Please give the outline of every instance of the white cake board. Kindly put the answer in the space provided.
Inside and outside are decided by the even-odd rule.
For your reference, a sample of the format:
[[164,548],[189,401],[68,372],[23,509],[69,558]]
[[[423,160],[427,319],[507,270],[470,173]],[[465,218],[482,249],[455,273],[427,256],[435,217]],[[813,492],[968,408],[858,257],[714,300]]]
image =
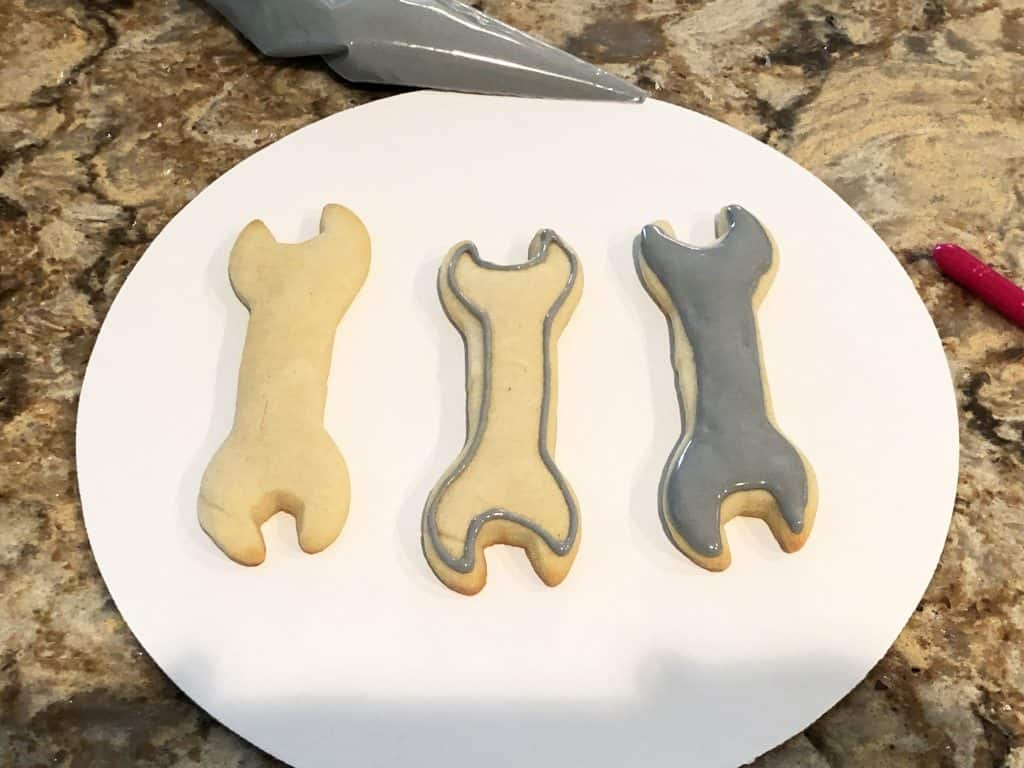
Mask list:
[[[821,182],[770,148],[709,118],[665,104],[609,105],[412,93],[334,115],[261,150],[210,186],[167,225],[130,276],[102,328],[83,387],[78,426],[78,471],[85,518],[96,559],[117,606],[145,649],[187,695],[244,738],[295,766],[701,766],[735,766],[772,747],[811,723],[861,680],[897,636],[929,582],[949,525],[957,471],[957,419],[950,377],[936,331],[905,273],[872,230]],[[518,549],[488,549],[489,582],[474,599],[452,593],[435,580],[420,551],[420,515],[428,491],[461,447],[464,435],[463,346],[438,304],[434,279],[441,257],[455,241],[472,238],[491,261],[520,261],[536,228],[552,227],[578,251],[586,278],[582,300],[560,343],[557,461],[577,493],[583,513],[578,560],[562,587],[543,587]],[[698,569],[674,549],[661,530],[656,507],[657,480],[680,427],[664,320],[635,277],[630,245],[643,224],[665,217],[692,243],[710,241],[715,211],[729,202],[745,205],[769,227],[782,255],[777,277],[759,312],[766,367],[778,422],[815,466],[821,491],[817,525],[804,551],[784,555],[760,521],[738,519],[727,526],[734,564],[720,575]],[[226,560],[196,524],[195,501],[204,466],[229,430],[247,314],[227,283],[227,252],[249,219],[262,217],[282,241],[311,237],[324,202],[347,204],[365,220],[374,241],[370,277],[337,334],[326,423],[348,462],[353,486],[350,518],[338,542],[317,557],[299,551],[291,519],[281,514],[267,523],[268,561],[252,570]]]

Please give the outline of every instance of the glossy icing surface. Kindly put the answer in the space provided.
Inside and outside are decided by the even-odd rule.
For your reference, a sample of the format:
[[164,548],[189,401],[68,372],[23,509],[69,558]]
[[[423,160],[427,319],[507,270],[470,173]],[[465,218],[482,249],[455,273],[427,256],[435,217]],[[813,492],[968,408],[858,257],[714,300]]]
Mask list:
[[759,283],[773,265],[773,246],[765,230],[751,213],[736,205],[723,209],[716,222],[717,242],[702,248],[681,243],[657,225],[645,226],[639,239],[637,257],[642,279],[646,268],[658,283],[647,288],[662,292],[670,303],[669,313],[677,313],[685,337],[671,340],[677,361],[679,345],[687,345],[692,356],[691,383],[685,370],[676,372],[686,428],[669,457],[660,483],[659,502],[663,522],[678,534],[700,557],[715,558],[723,553],[720,509],[727,496],[740,491],[769,491],[792,533],[801,533],[808,499],[808,477],[800,455],[768,417],[753,302]]

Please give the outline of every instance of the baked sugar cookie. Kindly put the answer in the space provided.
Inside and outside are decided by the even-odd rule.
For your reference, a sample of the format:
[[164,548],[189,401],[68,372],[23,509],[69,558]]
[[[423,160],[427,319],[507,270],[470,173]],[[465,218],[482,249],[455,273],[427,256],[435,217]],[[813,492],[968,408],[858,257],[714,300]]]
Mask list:
[[579,540],[579,512],[574,493],[554,463],[557,382],[556,343],[576,305],[582,290],[582,275],[576,255],[552,232],[544,229],[532,241],[527,262],[508,267],[482,261],[473,243],[457,244],[443,261],[438,278],[439,295],[448,317],[462,335],[466,346],[467,432],[466,447],[430,494],[422,517],[422,543],[427,560],[439,579],[452,589],[465,594],[476,594],[487,581],[483,550],[494,543],[522,547],[539,577],[551,587],[564,580],[575,556]]
[[723,526],[735,515],[759,517],[767,523],[780,546],[789,553],[801,549],[811,531],[817,502],[814,473],[807,461],[775,424],[763,371],[755,311],[771,281],[776,263],[775,249],[769,235],[753,215],[736,204],[721,210],[716,223],[717,241],[703,248],[680,243],[666,222],[646,226],[636,242],[635,259],[641,282],[668,319],[677,389],[683,413],[684,431],[670,454],[659,486],[659,509],[664,528],[674,544],[694,562],[709,570],[724,570],[732,560]]
[[265,559],[265,545],[259,526],[281,510],[295,516],[300,547],[311,554],[327,548],[340,533],[348,513],[350,489],[346,463],[322,424],[335,329],[367,277],[370,259],[370,239],[361,219],[344,207],[330,204],[323,209],[319,236],[299,244],[279,244],[262,221],[253,221],[241,232],[230,255],[229,276],[235,293],[250,312],[239,377],[236,411],[233,429],[208,466],[199,487],[198,514],[201,527],[230,558],[244,565],[257,565]]

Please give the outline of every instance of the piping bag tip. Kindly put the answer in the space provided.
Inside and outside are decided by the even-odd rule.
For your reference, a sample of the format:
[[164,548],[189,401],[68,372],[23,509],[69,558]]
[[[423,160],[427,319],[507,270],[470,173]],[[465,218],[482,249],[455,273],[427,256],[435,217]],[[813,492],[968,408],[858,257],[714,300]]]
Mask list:
[[587,89],[590,93],[583,93],[573,98],[641,103],[647,99],[647,92],[638,86],[603,70],[595,67],[594,85]]
[[267,56],[321,55],[334,71],[351,82],[388,84],[499,95],[628,102],[642,102],[647,94],[643,89],[455,0],[349,0],[340,3],[326,0],[209,0],[232,24]]

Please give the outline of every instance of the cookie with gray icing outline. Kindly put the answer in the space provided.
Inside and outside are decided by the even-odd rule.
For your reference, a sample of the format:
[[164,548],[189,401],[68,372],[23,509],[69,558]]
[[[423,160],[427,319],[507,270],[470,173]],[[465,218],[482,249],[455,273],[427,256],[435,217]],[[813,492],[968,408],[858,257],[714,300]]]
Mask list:
[[659,511],[664,529],[676,547],[697,564],[709,570],[724,570],[732,561],[723,525],[736,515],[763,518],[785,552],[800,550],[811,532],[817,504],[815,477],[809,462],[776,426],[764,375],[755,311],[771,282],[777,262],[773,241],[757,219],[742,207],[733,204],[721,210],[715,223],[717,241],[701,248],[678,241],[665,221],[645,226],[635,244],[635,262],[641,282],[668,320],[676,384],[684,428],[668,459],[659,486]]
[[322,425],[335,330],[368,275],[371,239],[358,216],[342,206],[328,205],[323,209],[318,236],[299,244],[280,244],[262,221],[252,221],[239,236],[230,254],[229,275],[234,292],[250,312],[239,376],[235,417],[231,432],[211,460],[202,478],[198,503],[199,522],[206,533],[232,559],[243,565],[257,565],[265,559],[265,544],[259,526],[281,510],[295,516],[300,547],[308,553],[317,553],[331,544],[340,533],[348,514],[350,491],[348,471],[339,450]]
[[422,518],[422,540],[425,556],[437,577],[451,589],[471,596],[487,582],[483,549],[496,543],[522,547],[539,578],[551,587],[565,579],[577,551],[580,525],[577,498],[553,461],[556,433],[557,363],[555,346],[582,292],[582,274],[576,255],[551,230],[542,230],[532,239],[527,262],[503,267],[482,260],[472,242],[459,243],[444,258],[438,276],[438,291],[445,313],[464,339],[466,354],[467,438],[462,452],[429,495]]

